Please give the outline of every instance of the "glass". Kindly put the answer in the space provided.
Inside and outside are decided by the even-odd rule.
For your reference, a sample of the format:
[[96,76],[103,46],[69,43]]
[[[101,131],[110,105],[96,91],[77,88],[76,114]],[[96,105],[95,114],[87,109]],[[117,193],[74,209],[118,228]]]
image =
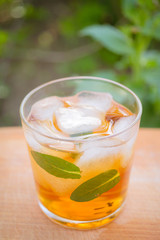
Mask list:
[[[20,108],[20,112],[24,133],[26,140],[31,161],[38,197],[39,206],[44,213],[53,221],[68,227],[80,229],[87,229],[96,228],[108,223],[115,219],[124,205],[127,191],[132,163],[133,149],[139,126],[142,109],[141,103],[139,99],[131,90],[124,86],[111,80],[95,77],[70,77],[51,81],[36,88],[29,93],[23,100]],[[99,92],[108,92],[112,95],[114,100],[126,107],[136,115],[135,120],[128,126],[124,130],[112,135],[98,137],[95,139],[87,139],[77,140],[72,138],[62,139],[46,135],[29,123],[27,119],[32,106],[36,102],[44,98],[51,96],[57,96],[61,97],[72,96],[83,90]],[[33,157],[32,150],[52,156],[60,158],[76,166],[77,160],[86,155],[87,159],[80,167],[79,177],[64,178],[53,176],[38,165]],[[73,191],[83,184],[78,194],[86,192],[90,195],[95,191],[94,199],[82,199],[79,201],[75,201],[75,197]],[[108,186],[108,179],[101,182],[100,178],[108,178],[108,174],[112,175],[111,183],[119,182],[114,187],[105,192],[102,185]],[[92,178],[91,182],[86,181]],[[84,146],[84,148],[79,148],[79,146]],[[46,161],[45,158],[41,161]],[[77,149],[84,149],[80,151]]]

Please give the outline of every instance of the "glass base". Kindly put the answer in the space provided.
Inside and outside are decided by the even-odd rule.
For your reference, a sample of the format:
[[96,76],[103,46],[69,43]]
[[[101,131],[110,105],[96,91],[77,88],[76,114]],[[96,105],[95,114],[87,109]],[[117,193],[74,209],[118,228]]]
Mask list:
[[123,207],[125,202],[114,212],[111,214],[105,217],[99,219],[87,221],[80,221],[67,219],[54,214],[55,213],[50,212],[47,208],[43,206],[43,205],[39,200],[39,205],[44,214],[52,221],[59,224],[64,226],[64,227],[77,229],[81,230],[85,230],[98,228],[103,226],[109,223],[115,219],[119,214]]

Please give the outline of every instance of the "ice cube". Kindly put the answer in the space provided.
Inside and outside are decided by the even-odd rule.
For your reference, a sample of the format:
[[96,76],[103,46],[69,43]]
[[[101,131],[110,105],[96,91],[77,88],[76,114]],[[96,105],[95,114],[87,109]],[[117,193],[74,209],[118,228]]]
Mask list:
[[97,92],[87,91],[83,91],[77,94],[78,98],[78,105],[87,106],[93,107],[99,110],[99,111],[106,112],[111,106],[112,102],[112,98],[111,94],[107,93]]
[[79,151],[83,151],[83,152],[79,160],[77,160],[76,165],[79,166],[82,171],[82,176],[86,176],[90,174],[96,175],[97,174],[110,169],[114,168],[118,169],[127,167],[130,161],[133,154],[133,148],[135,140],[137,135],[137,131],[134,131],[134,134],[130,135],[129,134],[130,139],[126,141],[122,140],[120,136],[108,138],[102,140],[94,141],[87,142],[80,145],[79,150]]
[[127,167],[127,165],[131,159],[131,158],[133,154],[134,146],[138,131],[138,126],[135,130],[135,127],[132,128],[134,128],[133,131],[131,130],[132,132],[129,133],[130,139],[127,141],[126,142],[123,147],[123,158],[121,160],[121,165],[123,168]]
[[[106,139],[108,140],[102,140],[94,142],[94,141],[89,143],[85,143],[81,146],[81,150],[85,151],[83,152],[81,157],[77,160],[76,164],[82,171],[82,176],[86,175],[86,176],[91,174],[96,175],[102,172],[110,169],[115,167],[115,164],[117,168],[118,167],[121,159],[122,157],[122,150],[121,141],[117,139],[112,140]],[[113,146],[113,147],[110,146],[114,145]]]
[[107,136],[105,137],[103,137],[99,135],[95,136],[96,135],[91,135],[91,138],[90,136],[89,141],[82,143],[78,145],[77,146],[78,151],[81,152],[82,152],[90,148],[95,148],[100,147],[108,149],[110,146],[111,148],[112,150],[112,147],[118,146],[124,143],[123,142],[121,139],[115,137],[111,138]]
[[33,134],[33,132],[25,127],[24,130],[24,134],[28,144],[32,149],[32,150],[36,151],[40,151],[41,150],[41,146],[36,140]]
[[77,95],[72,96],[60,98],[65,102],[65,106],[67,104],[69,106],[75,106],[77,104],[78,100],[78,99]]
[[101,125],[101,113],[98,111],[92,108],[88,107],[70,107],[66,108],[61,108],[57,109],[56,113],[56,118],[58,126],[61,130],[63,132],[71,135],[72,134],[83,133],[92,131],[97,128]]
[[121,160],[121,165],[122,167],[126,167],[130,160],[133,154],[133,148],[134,144],[137,134],[138,129],[137,125],[132,126],[132,127],[127,130],[123,132],[123,129],[124,130],[132,124],[136,117],[136,115],[130,115],[132,116],[122,117],[114,124],[114,125],[112,129],[114,134],[118,133],[122,131],[117,137],[119,139],[123,142],[122,149],[123,157]]
[[[71,193],[84,181],[81,179],[65,179],[56,177],[50,174],[49,174],[42,169],[39,168],[39,173],[40,171],[42,172],[41,177],[42,175],[42,179],[40,178],[38,179],[39,176],[37,176],[37,182],[41,183],[42,187],[45,181],[46,184],[47,182],[48,188],[52,189],[53,193],[55,192],[57,196],[57,193],[59,197],[65,197],[67,195],[71,195]],[[45,187],[46,189],[46,186]]]
[[[36,133],[34,133],[34,137],[39,144],[41,144],[41,151],[44,153],[49,154],[49,151],[52,149],[60,150],[64,151],[68,151],[71,152],[75,150],[75,146],[73,142],[67,141],[65,141],[65,138],[64,136],[62,137],[60,134],[54,133],[54,137],[57,138],[57,139],[52,138],[43,136],[43,135]],[[58,138],[62,138],[64,139],[64,141],[60,140],[58,140]],[[45,150],[44,148],[45,146]]]
[[134,115],[130,115],[132,116],[122,117],[114,124],[113,129],[113,133],[117,133],[122,131],[128,127],[135,119],[136,116]]
[[[56,110],[64,105],[63,102],[60,101],[58,97],[50,97],[39,101],[35,103],[32,107],[29,117],[30,124],[34,127],[35,131],[33,130],[32,129],[32,134],[28,136],[29,141],[31,144],[30,144],[33,149],[34,150],[38,150],[42,152],[47,154],[49,150],[47,149],[60,149],[66,151],[74,151],[74,143],[65,141],[65,137],[63,133],[57,130],[53,123],[53,116]],[[35,144],[36,144],[40,147],[38,148],[34,148]],[[64,142],[58,140],[59,138],[64,139]],[[31,142],[32,139],[32,143]]]
[[36,102],[32,107],[31,110],[29,118],[29,120],[41,120],[39,121],[50,120],[48,119],[52,120],[54,111],[60,107],[63,107],[64,104],[63,103],[58,97],[48,97]]

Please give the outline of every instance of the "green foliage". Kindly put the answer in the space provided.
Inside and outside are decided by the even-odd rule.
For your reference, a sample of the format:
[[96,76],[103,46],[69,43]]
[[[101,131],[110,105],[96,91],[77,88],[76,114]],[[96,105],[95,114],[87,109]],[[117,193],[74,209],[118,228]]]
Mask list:
[[[17,46],[25,48],[28,46],[28,39],[31,38],[32,34],[34,35],[38,28],[40,22],[44,21],[48,15],[48,11],[41,7],[35,7],[34,5],[22,2],[24,1],[8,0],[0,0],[0,21],[1,25],[0,30],[0,58],[4,58],[4,64],[6,57],[14,55],[14,50]],[[4,81],[6,80],[4,76],[6,76],[5,69],[3,70],[1,67],[0,76],[0,99],[6,99],[9,95],[11,91],[10,86]],[[33,19],[35,22],[34,24],[32,23]],[[0,108],[2,107],[0,104]],[[1,108],[0,111],[1,113]]]
[[131,54],[132,50],[131,43],[130,39],[124,34],[120,31],[114,27],[109,25],[94,25],[84,29],[80,32],[82,36],[89,36],[96,40],[103,46],[113,52],[117,54],[122,54],[120,55],[127,54]]
[[147,20],[142,28],[141,26],[140,29],[140,30],[142,33],[143,34],[147,36],[152,37],[158,40],[160,40],[160,13],[156,13],[158,14],[155,14],[152,18]]
[[[0,55],[1,57],[5,49],[5,46],[7,42],[9,37],[7,31],[1,30],[0,31]],[[2,79],[1,75],[0,78],[0,100],[7,98],[9,94],[9,88]]]
[[56,67],[58,73],[63,73],[65,76],[70,75],[78,75],[76,74],[82,75],[89,74],[89,73],[94,71],[97,67],[97,61],[95,56],[86,56],[86,57],[78,59],[73,62],[69,62],[62,63]]
[[[17,123],[18,110],[16,97],[20,99],[33,87],[44,82],[55,78],[72,75],[91,75],[103,77],[118,81],[126,85],[136,92],[141,99],[143,104],[143,111],[142,126],[156,127],[160,127],[160,59],[160,1],[146,0],[107,0],[107,2],[102,0],[68,1],[57,0],[53,1],[42,1],[0,0],[0,58],[3,59],[0,69],[0,100],[3,99],[0,104],[0,112],[6,111],[1,118],[1,125],[6,124],[12,125]],[[16,106],[13,110],[15,117],[10,111],[4,110],[6,105],[13,100]],[[60,52],[62,63],[56,63],[56,52],[54,56],[54,51]],[[90,37],[97,43],[92,44],[95,48],[89,45]],[[33,49],[38,50],[39,58],[32,53]],[[78,32],[86,38],[78,37]],[[79,49],[80,45],[80,50],[76,51],[72,51],[72,49]],[[83,50],[81,54],[81,45]],[[26,59],[29,55],[29,61]]]
[[92,25],[80,31],[81,36],[88,36],[99,43],[105,48],[117,55],[121,55],[120,59],[114,62],[114,70],[104,70],[100,72],[95,72],[93,75],[108,77],[112,77],[111,79],[121,82],[131,88],[138,94],[142,101],[144,112],[142,119],[142,126],[155,126],[160,127],[160,56],[160,52],[153,49],[154,44],[154,40],[160,40],[160,15],[159,13],[160,5],[159,1],[151,4],[152,1],[136,0],[122,0],[122,11],[127,21],[123,25],[119,25],[117,28],[110,25]]
[[0,81],[0,100],[3,99],[7,98],[9,94],[9,87],[2,81]]
[[114,71],[110,70],[98,70],[100,71],[96,71],[91,75],[100,77],[104,78],[113,79],[116,81],[118,81],[117,76]]
[[72,11],[69,17],[67,16],[62,18],[59,23],[60,31],[65,37],[70,38],[75,37],[75,35],[79,29],[84,28],[84,27],[94,23],[100,22],[101,20],[105,18],[108,12],[107,9],[107,5],[102,3],[100,5],[98,1],[85,0],[87,1],[80,2],[72,2],[71,11]]
[[1,46],[7,42],[8,36],[7,32],[2,30],[0,32],[0,46]]
[[0,54],[2,54],[3,48],[7,42],[8,38],[8,33],[6,31],[0,30]]
[[40,8],[36,8],[32,5],[30,4],[26,4],[28,5],[25,5],[25,13],[24,18],[27,20],[31,20],[29,21],[33,20],[44,21],[49,16],[48,11],[43,8],[39,7]]

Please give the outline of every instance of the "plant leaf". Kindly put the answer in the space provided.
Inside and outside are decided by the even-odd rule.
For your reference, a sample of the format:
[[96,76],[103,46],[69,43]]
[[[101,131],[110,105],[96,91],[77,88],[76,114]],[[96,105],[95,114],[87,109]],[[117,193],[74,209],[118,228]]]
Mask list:
[[123,15],[136,25],[144,25],[144,24],[149,17],[149,11],[147,11],[146,10],[147,7],[147,10],[154,5],[150,0],[149,1],[151,2],[152,6],[148,4],[148,0],[122,0],[122,9]]
[[116,81],[118,80],[118,78],[116,74],[117,73],[112,70],[108,69],[109,70],[101,70],[93,72],[92,75],[93,76],[99,77],[106,78]]
[[150,86],[155,86],[159,92],[160,95],[160,70],[159,68],[155,68],[153,69],[147,69],[144,71],[142,71],[142,76],[145,80]]
[[131,21],[135,21],[137,19],[133,19],[135,18],[135,12],[137,11],[136,6],[138,1],[136,0],[122,0],[122,9],[124,16],[131,20]]
[[149,68],[160,67],[160,52],[156,50],[147,50],[149,51],[145,51],[141,56],[141,65],[146,68]]
[[39,152],[31,151],[31,154],[38,165],[46,171],[52,175],[57,176],[55,177],[66,178],[77,179],[81,178],[80,171],[79,167],[78,167],[72,163],[69,162],[57,157],[40,153]]
[[108,191],[116,185],[120,180],[120,176],[117,170],[113,169],[112,169],[97,175],[97,176],[90,179],[83,183],[74,190],[70,197],[71,199],[71,200],[79,202],[84,202],[92,200],[96,198],[102,194],[103,193]]
[[132,50],[130,39],[119,30],[114,27],[110,25],[94,25],[87,27],[82,30],[81,30],[80,34],[83,36],[89,36],[93,38],[93,39],[97,41],[103,46],[113,52],[117,54],[122,54],[120,55],[127,54],[131,54]]
[[160,40],[160,13],[156,13],[158,14],[155,14],[152,18],[147,20],[144,26],[140,28],[141,32],[146,36],[150,36],[158,40]]

